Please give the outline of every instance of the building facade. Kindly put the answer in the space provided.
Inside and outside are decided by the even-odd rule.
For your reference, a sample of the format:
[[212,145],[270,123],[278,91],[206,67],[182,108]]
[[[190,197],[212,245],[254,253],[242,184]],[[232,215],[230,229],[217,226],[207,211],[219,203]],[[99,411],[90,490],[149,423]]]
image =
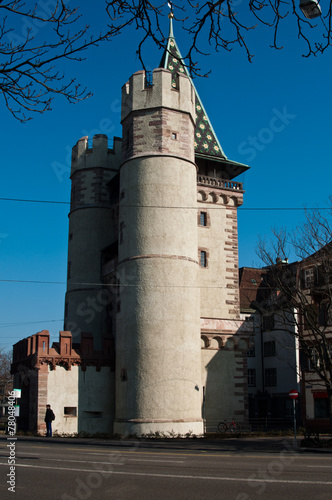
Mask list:
[[269,269],[243,267],[239,269],[240,285],[241,316],[247,321],[252,322],[253,332],[247,355],[248,373],[248,386],[249,420],[252,427],[292,427],[293,411],[293,404],[289,396],[290,390],[296,390],[300,393],[297,402],[297,420],[300,424],[302,417],[301,405],[302,399],[302,392],[300,354],[297,326],[294,322],[292,314],[275,305],[274,294],[269,285]]
[[185,67],[174,37],[171,25],[167,49],[150,83],[144,71],[136,72],[122,88],[122,139],[114,138],[112,146],[105,135],[94,135],[91,148],[89,137],[81,138],[73,148],[71,175],[72,189],[69,219],[68,270],[64,331],[60,333],[59,342],[50,347],[48,331],[44,331],[15,344],[13,368],[16,387],[22,387],[21,420],[27,428],[42,431],[45,405],[50,402],[56,415],[55,428],[60,433],[80,432],[118,434],[123,436],[162,433],[166,435],[202,435],[205,430],[215,430],[219,421],[234,417],[243,424],[247,425],[247,351],[251,325],[241,319],[238,274],[237,209],[243,202],[243,185],[234,179],[249,167],[229,160],[225,156],[201,101]]

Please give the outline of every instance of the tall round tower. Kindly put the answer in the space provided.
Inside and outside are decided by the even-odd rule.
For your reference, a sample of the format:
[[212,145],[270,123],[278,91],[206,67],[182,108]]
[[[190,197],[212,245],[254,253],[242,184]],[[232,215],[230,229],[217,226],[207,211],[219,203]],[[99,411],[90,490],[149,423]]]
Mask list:
[[81,138],[73,148],[72,153],[71,178],[72,183],[71,196],[71,204],[69,216],[68,261],[67,289],[65,304],[65,330],[71,330],[74,342],[80,342],[82,332],[92,332],[94,337],[94,349],[102,349],[102,338],[107,332],[103,313],[107,299],[102,285],[101,266],[101,255],[103,250],[117,240],[117,231],[112,223],[112,206],[118,202],[117,196],[113,199],[110,186],[118,174],[121,157],[121,139],[115,138],[113,148],[109,148],[107,135],[100,134],[93,136],[92,147],[89,147],[88,137]]
[[120,280],[119,298],[117,308],[116,363],[116,415],[114,432],[123,435],[134,434],[139,435],[157,432],[185,434],[191,432],[199,436],[203,431],[201,411],[202,399],[200,356],[200,301],[198,283],[198,252],[196,198],[196,167],[194,158],[195,96],[190,80],[184,75],[179,75],[175,87],[170,70],[158,69],[153,72],[153,84],[147,87],[144,71],[136,72],[122,90],[123,160],[120,170],[119,245],[118,276]]

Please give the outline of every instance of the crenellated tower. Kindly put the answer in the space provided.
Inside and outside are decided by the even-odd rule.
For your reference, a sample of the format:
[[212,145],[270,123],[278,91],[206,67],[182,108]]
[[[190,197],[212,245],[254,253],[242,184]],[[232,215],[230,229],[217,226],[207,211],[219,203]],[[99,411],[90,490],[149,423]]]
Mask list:
[[198,277],[196,195],[196,168],[194,157],[195,98],[190,79],[180,74],[176,88],[172,87],[172,73],[164,68],[153,71],[153,86],[147,86],[144,71],[136,72],[122,89],[123,161],[120,171],[119,240],[118,272],[124,277],[120,284],[120,297],[117,318],[116,363],[116,416],[114,429],[116,433],[141,435],[154,431],[185,434],[190,431],[199,436],[203,431],[201,410],[202,392],[200,380],[200,325]]
[[67,289],[65,304],[65,322],[64,329],[72,332],[73,342],[80,342],[82,332],[90,331],[94,332],[95,348],[100,349],[102,345],[102,337],[110,333],[110,328],[107,322],[105,307],[109,301],[107,293],[102,285],[101,274],[101,256],[103,251],[117,242],[117,218],[113,208],[117,206],[118,200],[119,166],[121,162],[121,139],[114,137],[113,148],[109,147],[107,135],[99,134],[94,136],[91,145],[87,136],[81,138],[73,148],[72,153],[71,178],[72,185],[71,192],[71,204],[69,218]]

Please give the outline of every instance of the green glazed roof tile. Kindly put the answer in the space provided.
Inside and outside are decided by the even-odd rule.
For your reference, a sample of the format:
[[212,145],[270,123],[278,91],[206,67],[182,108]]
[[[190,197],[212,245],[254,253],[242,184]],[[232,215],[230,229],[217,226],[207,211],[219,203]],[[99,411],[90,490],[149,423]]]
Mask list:
[[177,75],[181,73],[185,74],[190,79],[194,89],[196,98],[196,118],[195,141],[195,152],[198,154],[202,154],[222,159],[226,159],[226,155],[224,153],[216,135],[196,89],[191,79],[173,35],[172,22],[172,17],[170,17],[170,32],[167,47],[159,66],[172,71],[172,84],[175,88],[177,85]]

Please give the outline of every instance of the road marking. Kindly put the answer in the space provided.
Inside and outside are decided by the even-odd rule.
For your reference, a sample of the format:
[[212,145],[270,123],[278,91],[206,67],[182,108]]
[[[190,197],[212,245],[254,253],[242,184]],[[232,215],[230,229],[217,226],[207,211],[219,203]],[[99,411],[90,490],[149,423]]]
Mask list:
[[332,465],[307,465],[308,468],[331,468],[332,466]]
[[[170,478],[175,479],[206,480],[213,481],[226,481],[254,483],[263,483],[295,484],[308,485],[310,484],[315,485],[325,485],[332,486],[332,481],[324,481],[316,480],[318,481],[304,480],[291,480],[273,479],[261,478],[257,479],[251,478],[209,476],[203,476],[175,474],[148,473],[117,471],[109,471],[93,469],[66,468],[60,467],[53,467],[25,464],[17,464],[14,466],[19,467],[32,468],[53,470],[69,472],[95,473],[114,475],[140,476],[143,477],[156,477],[168,479]],[[9,465],[6,463],[0,463],[0,465]]]
[[[139,457],[132,458],[130,457],[126,457],[127,460],[136,461],[144,461],[149,462],[153,461],[154,463],[158,462],[162,463],[164,462],[177,463],[177,464],[184,463],[184,461],[182,460],[173,460],[159,459],[161,460],[156,459],[153,457],[150,459],[143,459]],[[92,452],[94,453],[88,453],[91,455],[99,455],[99,453],[98,453]],[[109,454],[112,455],[112,453]]]
[[[297,459],[317,460],[332,461],[332,455],[330,456],[324,455],[324,457],[315,455],[307,455],[300,454],[295,450],[290,451],[283,449],[271,452],[268,451],[257,454],[249,454],[237,451],[237,450],[231,452],[232,454],[225,452],[216,450],[214,453],[208,453],[203,450],[194,450],[190,453],[179,453],[177,450],[173,452],[159,452],[139,451],[139,444],[136,450],[114,450],[110,444],[108,449],[104,450],[90,448],[81,446],[80,450],[80,454],[83,450],[85,453],[94,454],[90,452],[99,452],[97,454],[127,454],[159,456],[192,457],[202,457],[202,453],[204,453],[204,457],[224,458],[222,457],[230,458],[239,457],[243,459],[250,458],[262,458],[267,456],[270,458],[277,457],[282,453],[295,457]],[[54,450],[54,446],[39,446],[33,445],[29,447],[31,448],[51,449]],[[67,447],[63,447],[62,450],[78,451],[78,448]]]
[[50,461],[67,462],[82,463],[93,464],[97,464],[116,465],[124,465],[121,463],[118,462],[120,461],[114,462],[109,462],[111,461],[105,462],[101,462],[97,461],[95,462],[84,460],[86,461],[80,460],[75,460],[63,459],[45,458],[41,458],[42,461]]

